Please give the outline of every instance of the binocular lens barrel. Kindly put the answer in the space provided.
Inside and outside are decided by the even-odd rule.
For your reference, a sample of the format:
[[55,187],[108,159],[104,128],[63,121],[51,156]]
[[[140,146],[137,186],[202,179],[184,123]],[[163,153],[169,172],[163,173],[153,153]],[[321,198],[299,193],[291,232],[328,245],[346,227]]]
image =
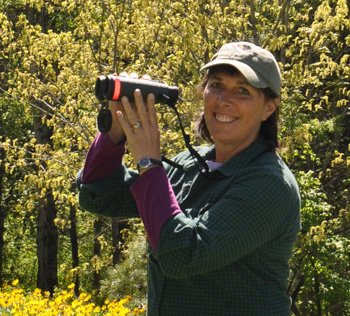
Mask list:
[[134,102],[134,92],[137,88],[140,90],[144,99],[146,99],[148,94],[153,93],[155,97],[155,103],[162,103],[172,105],[176,103],[179,94],[178,87],[165,84],[149,80],[125,78],[114,75],[109,75],[107,76],[101,76],[97,79],[95,87],[95,95],[98,100],[109,100],[120,101],[123,96],[127,96],[130,102]]

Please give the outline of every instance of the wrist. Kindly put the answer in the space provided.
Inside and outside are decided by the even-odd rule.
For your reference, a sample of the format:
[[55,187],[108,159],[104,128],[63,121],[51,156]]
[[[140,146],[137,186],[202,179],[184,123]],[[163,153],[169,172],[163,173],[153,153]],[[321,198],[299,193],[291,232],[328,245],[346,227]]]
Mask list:
[[143,157],[138,161],[137,165],[140,175],[147,170],[153,167],[160,166],[164,167],[163,166],[162,161],[160,160],[147,157]]
[[149,167],[144,169],[140,169],[139,172],[139,174],[140,176],[147,171],[155,167],[161,167],[158,165],[152,165]]
[[108,132],[108,135],[110,139],[114,144],[118,144],[119,143],[125,139],[125,133],[124,135],[123,131],[116,131],[112,129]]

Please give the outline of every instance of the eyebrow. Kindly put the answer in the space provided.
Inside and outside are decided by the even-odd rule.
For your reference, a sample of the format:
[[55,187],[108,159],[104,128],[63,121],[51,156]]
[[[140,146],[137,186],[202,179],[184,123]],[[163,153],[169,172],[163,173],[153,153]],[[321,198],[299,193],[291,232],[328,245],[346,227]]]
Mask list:
[[[209,80],[213,79],[215,80],[224,81],[224,78],[221,77],[220,74],[216,74],[214,73],[209,79]],[[238,81],[239,86],[240,85],[251,86],[253,85],[249,84],[249,83],[245,78],[243,82],[243,80]]]

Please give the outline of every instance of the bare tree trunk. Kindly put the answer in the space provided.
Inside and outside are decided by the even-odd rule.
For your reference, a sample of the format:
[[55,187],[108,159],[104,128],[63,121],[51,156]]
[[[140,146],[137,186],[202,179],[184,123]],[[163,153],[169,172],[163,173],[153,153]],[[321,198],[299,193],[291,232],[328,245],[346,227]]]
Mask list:
[[[102,230],[102,221],[99,217],[94,223],[94,244],[93,255],[97,257],[100,257],[101,255],[101,246],[99,242],[98,238],[101,234]],[[100,289],[100,279],[101,279],[99,271],[95,269],[94,274],[93,287],[98,293]]]
[[37,287],[43,291],[48,291],[52,294],[58,283],[57,272],[57,255],[58,233],[54,221],[57,213],[53,196],[51,190],[49,190],[45,198],[39,200],[38,218],[37,239],[38,274],[37,275]]
[[119,262],[120,258],[120,248],[119,246],[120,238],[119,232],[120,234],[119,225],[119,221],[115,219],[113,219],[112,222],[112,243],[114,251],[113,254],[113,266],[117,264]]
[[121,244],[123,244],[122,236],[121,231],[129,227],[128,223],[124,221],[116,220],[118,219],[113,219],[112,222],[112,243],[114,251],[113,254],[113,266],[115,265],[120,261],[121,257]]
[[[57,270],[57,253],[58,235],[57,228],[54,221],[57,215],[57,211],[53,195],[52,190],[48,187],[45,197],[40,198],[38,202],[37,250],[38,264],[37,287],[43,291],[49,291],[52,295],[54,288],[58,285]],[[42,124],[41,119],[42,119],[41,115],[34,115],[34,127],[35,137],[38,144],[50,144],[52,132],[50,128]],[[44,161],[40,164],[45,171],[46,168],[46,164]]]
[[[57,270],[58,235],[56,226],[54,221],[57,215],[57,211],[51,188],[47,188],[45,196],[39,199],[38,204],[38,216],[37,239],[38,274],[37,275],[37,287],[44,291],[49,291],[52,295],[54,288],[58,285]],[[35,113],[37,111],[34,111],[34,130],[36,140],[38,144],[47,144],[51,145],[52,141],[51,142],[52,129],[42,123],[42,113]],[[46,163],[44,160],[41,164],[41,169],[46,170]]]
[[297,297],[301,289],[304,284],[304,278],[303,276],[299,276],[299,279],[297,284],[291,296],[292,300],[292,304],[291,309],[293,313],[297,316],[301,315],[295,304],[296,300]]
[[[281,10],[281,22],[283,26],[285,26],[286,30],[288,28],[289,20],[289,16],[290,0],[286,0],[282,3]],[[283,65],[286,63],[286,48],[284,44],[281,48],[280,57],[280,59]]]
[[254,44],[259,45],[260,45],[260,38],[257,29],[257,21],[255,16],[256,10],[255,12],[255,7],[254,0],[250,0],[250,13],[251,11],[250,17],[250,21],[252,26],[252,30],[253,34]]
[[4,208],[2,203],[3,197],[3,185],[4,165],[3,163],[5,158],[5,153],[4,149],[0,146],[0,159],[2,162],[0,165],[0,284],[4,283],[3,282],[3,278],[2,274],[3,268],[3,257],[4,241],[4,237],[5,227],[4,225],[6,216],[5,213],[5,208]]
[[[71,249],[72,253],[72,261],[73,269],[78,267],[79,266],[78,247],[78,238],[76,230],[76,220],[77,222],[76,215],[76,209],[73,205],[70,208],[70,223],[71,221],[70,230]],[[75,295],[78,296],[80,295],[79,290],[79,278],[78,274],[76,274],[74,282],[75,285],[74,290]]]
[[[45,196],[39,199],[38,203],[37,252],[38,264],[37,283],[37,287],[43,291],[49,291],[52,295],[54,288],[58,285],[57,268],[58,234],[56,225],[54,221],[57,215],[57,210],[51,188],[47,188]],[[34,120],[34,130],[36,142],[39,144],[52,144],[51,138],[52,134],[52,129],[42,123],[43,112],[33,110]],[[26,7],[26,12],[29,23],[34,25],[35,21],[35,14],[34,9],[29,6]],[[43,30],[45,30],[45,25],[46,9],[43,9],[39,18],[39,22]],[[41,164],[41,170],[46,170],[46,163],[44,160]],[[32,69],[33,75],[37,75],[37,69],[33,64]]]

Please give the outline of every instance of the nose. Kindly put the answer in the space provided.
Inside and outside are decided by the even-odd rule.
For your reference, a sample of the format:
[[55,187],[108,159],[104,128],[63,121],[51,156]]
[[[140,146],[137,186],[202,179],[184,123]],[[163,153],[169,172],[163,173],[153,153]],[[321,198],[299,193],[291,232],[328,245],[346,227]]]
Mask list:
[[223,106],[227,106],[232,104],[233,100],[232,96],[230,92],[226,90],[222,90],[217,101],[219,105]]

